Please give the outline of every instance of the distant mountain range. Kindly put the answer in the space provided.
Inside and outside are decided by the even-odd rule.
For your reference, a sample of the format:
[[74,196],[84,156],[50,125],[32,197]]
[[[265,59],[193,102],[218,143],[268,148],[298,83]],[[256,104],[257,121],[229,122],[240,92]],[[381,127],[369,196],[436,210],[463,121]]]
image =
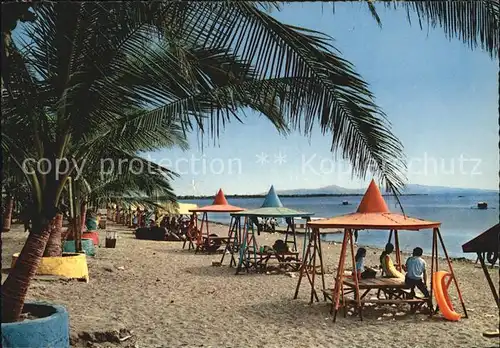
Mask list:
[[[458,188],[439,186],[430,186],[414,184],[407,184],[402,194],[445,194],[472,195],[494,193],[498,193],[498,190],[471,189],[472,188]],[[281,190],[277,190],[278,195],[333,195],[355,195],[364,194],[367,188],[351,189],[335,185],[330,185],[324,187],[313,189],[303,189]]]
[[[458,188],[439,186],[430,186],[414,184],[407,184],[402,194],[407,195],[427,195],[431,194],[454,195],[470,195],[499,194],[498,190],[475,189],[469,188]],[[330,185],[324,187],[313,189],[275,190],[279,196],[345,196],[352,195],[363,195],[367,188],[351,189],[335,185]],[[262,197],[266,196],[267,192],[256,194],[226,194],[226,197],[253,198]],[[197,196],[191,195],[179,195],[178,199],[213,198],[213,195],[201,195]],[[382,194],[386,195],[390,195],[389,193],[385,194],[382,190]]]

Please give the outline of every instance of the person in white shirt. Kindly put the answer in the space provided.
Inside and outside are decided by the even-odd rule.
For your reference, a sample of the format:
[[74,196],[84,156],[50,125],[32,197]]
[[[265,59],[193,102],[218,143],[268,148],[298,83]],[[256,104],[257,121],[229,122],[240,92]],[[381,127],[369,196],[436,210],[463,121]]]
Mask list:
[[415,294],[414,290],[416,286],[426,298],[430,298],[429,292],[426,285],[427,281],[426,268],[426,264],[422,257],[423,251],[421,247],[417,247],[413,249],[413,255],[407,259],[405,267],[406,271],[405,281],[406,285],[411,288],[411,292],[412,298]]

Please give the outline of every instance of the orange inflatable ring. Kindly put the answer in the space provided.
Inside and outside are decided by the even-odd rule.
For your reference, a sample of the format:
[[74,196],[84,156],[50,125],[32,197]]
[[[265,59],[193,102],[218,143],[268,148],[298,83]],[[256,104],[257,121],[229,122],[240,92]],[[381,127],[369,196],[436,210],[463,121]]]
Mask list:
[[454,309],[448,294],[448,287],[450,283],[447,279],[451,278],[451,274],[445,271],[439,271],[433,273],[433,290],[434,296],[441,312],[444,317],[448,320],[453,321],[458,321],[461,317],[461,315],[454,311]]

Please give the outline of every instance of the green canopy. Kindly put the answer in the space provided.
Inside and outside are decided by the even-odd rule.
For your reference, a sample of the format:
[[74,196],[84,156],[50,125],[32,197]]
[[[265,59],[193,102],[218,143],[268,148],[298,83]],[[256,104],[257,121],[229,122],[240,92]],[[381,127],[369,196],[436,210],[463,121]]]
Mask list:
[[269,191],[265,198],[261,208],[243,211],[242,212],[232,213],[231,216],[265,217],[286,218],[297,217],[308,217],[314,215],[314,213],[303,212],[288,208],[284,207],[281,201],[275,191],[272,185]]

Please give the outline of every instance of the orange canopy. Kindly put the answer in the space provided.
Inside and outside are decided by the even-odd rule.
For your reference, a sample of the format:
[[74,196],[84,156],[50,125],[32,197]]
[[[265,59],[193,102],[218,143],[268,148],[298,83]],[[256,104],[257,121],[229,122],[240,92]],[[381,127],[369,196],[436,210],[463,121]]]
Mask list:
[[408,217],[398,213],[391,213],[378,187],[373,180],[372,180],[364,196],[361,201],[356,213],[353,213],[331,218],[312,221],[307,224],[313,228],[338,228],[353,229],[406,230],[415,230],[435,228],[439,227],[442,223],[438,222],[427,221],[415,218]]
[[227,213],[243,211],[243,208],[238,207],[228,204],[223,192],[220,188],[212,204],[201,208],[195,209],[190,210],[190,212],[225,212]]

